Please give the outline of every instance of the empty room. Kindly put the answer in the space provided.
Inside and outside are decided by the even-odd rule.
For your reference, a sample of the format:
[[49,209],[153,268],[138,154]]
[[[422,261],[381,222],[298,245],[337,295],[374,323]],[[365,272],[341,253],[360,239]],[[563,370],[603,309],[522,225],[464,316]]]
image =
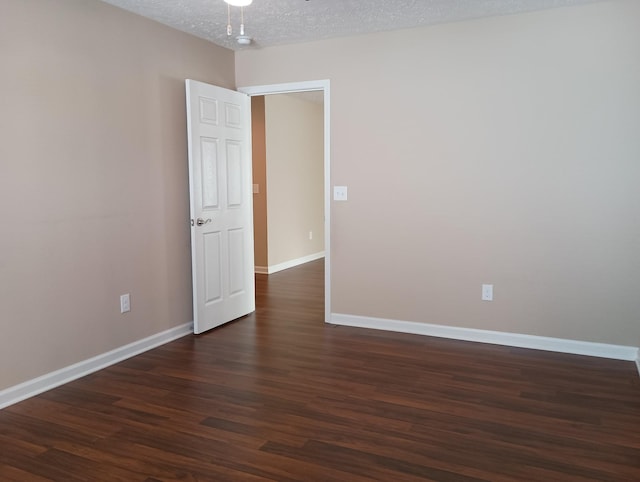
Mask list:
[[[0,481],[301,481],[640,481],[640,3],[635,0],[140,0],[0,0],[0,433]],[[302,119],[280,109],[284,105],[311,114],[316,137],[306,138]]]

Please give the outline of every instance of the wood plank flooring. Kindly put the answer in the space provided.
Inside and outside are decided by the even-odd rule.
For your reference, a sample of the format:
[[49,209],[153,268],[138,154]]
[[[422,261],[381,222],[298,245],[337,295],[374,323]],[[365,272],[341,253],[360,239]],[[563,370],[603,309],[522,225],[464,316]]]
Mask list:
[[271,275],[257,275],[257,313],[200,336],[189,336],[0,411],[0,480],[5,481],[361,481],[368,480],[399,481],[640,481],[640,378],[632,363],[328,325],[323,323],[323,260]]

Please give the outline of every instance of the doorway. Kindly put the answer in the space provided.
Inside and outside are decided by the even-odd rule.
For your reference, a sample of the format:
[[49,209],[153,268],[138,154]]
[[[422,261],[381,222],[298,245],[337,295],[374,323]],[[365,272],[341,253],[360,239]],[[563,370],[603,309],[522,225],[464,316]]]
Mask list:
[[252,96],[266,96],[276,94],[311,92],[317,92],[322,95],[323,107],[323,128],[324,134],[323,151],[323,168],[324,180],[323,184],[324,200],[324,256],[325,312],[325,322],[329,322],[331,313],[330,294],[331,255],[330,242],[330,122],[330,101],[329,80],[321,80],[282,84],[242,87],[237,90]]
[[253,208],[255,260],[255,272],[259,274],[271,274],[319,259],[324,258],[324,144],[323,121],[324,112],[322,91],[298,92],[251,97],[253,184]]

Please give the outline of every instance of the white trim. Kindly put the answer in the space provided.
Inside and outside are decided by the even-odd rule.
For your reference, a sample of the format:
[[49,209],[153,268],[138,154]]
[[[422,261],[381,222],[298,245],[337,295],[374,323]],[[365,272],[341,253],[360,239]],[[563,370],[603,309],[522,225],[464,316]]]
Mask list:
[[173,328],[91,358],[0,391],[0,409],[16,403],[82,377],[154,348],[192,333],[194,323],[190,322]]
[[[313,261],[320,259],[325,257],[325,251],[321,252],[299,258],[288,261],[275,265],[270,266],[266,268],[266,274],[271,274],[291,268]],[[256,267],[256,272],[258,272],[258,269],[264,269],[264,267]]]
[[639,347],[638,354],[638,355],[635,362],[636,362],[636,366],[639,374],[640,376],[640,349]]
[[332,313],[330,322],[334,324],[406,333],[493,344],[574,354],[630,361],[637,361],[640,370],[639,351],[637,347],[589,342],[512,333],[457,327],[376,318],[334,313]]
[[331,252],[330,244],[331,210],[331,147],[330,80],[322,80],[295,82],[268,85],[239,87],[237,90],[251,96],[310,91],[323,91],[324,95],[324,210],[325,220],[324,224],[325,244],[325,321],[330,323],[331,315],[331,264],[330,260]]
[[298,258],[274,265],[270,266],[255,266],[253,271],[257,274],[272,274],[284,270],[298,266],[306,263],[320,259],[325,257],[325,251],[324,251]]
[[256,96],[287,93],[311,91],[319,91],[328,88],[330,81],[326,79],[322,80],[318,80],[295,82],[275,84],[266,85],[250,86],[238,87],[237,90],[250,96]]

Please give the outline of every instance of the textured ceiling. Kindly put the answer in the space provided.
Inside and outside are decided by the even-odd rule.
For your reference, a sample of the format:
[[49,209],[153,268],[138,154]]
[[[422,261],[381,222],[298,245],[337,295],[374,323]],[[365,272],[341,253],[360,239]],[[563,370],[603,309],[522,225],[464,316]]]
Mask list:
[[[255,40],[250,47],[242,47],[226,35],[227,7],[223,0],[102,0],[108,3],[141,15],[231,49],[246,48],[257,48],[275,45],[301,42],[380,31],[399,29],[491,16],[503,15],[596,2],[601,0],[254,0],[253,4],[245,8],[245,18],[246,34]],[[239,32],[240,13],[238,8],[232,7],[232,22],[235,37]]]

